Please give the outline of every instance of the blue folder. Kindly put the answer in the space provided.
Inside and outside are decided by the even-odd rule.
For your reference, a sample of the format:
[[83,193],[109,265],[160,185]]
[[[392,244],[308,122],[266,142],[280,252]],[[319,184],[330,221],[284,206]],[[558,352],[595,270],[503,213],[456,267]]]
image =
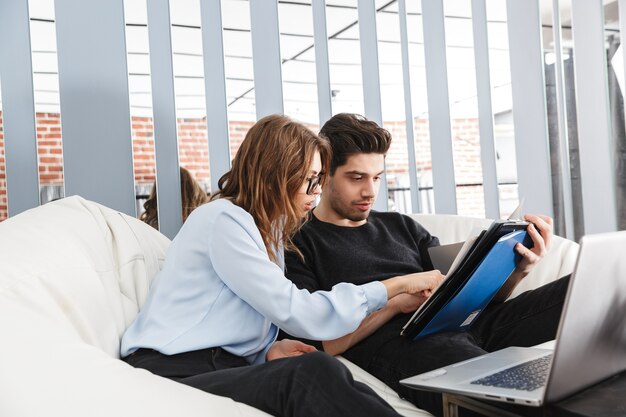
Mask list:
[[516,230],[505,235],[498,239],[472,273],[454,291],[448,291],[448,302],[438,310],[426,324],[422,323],[418,332],[406,333],[416,339],[435,333],[466,330],[476,319],[503,285],[515,268],[521,257],[514,249],[516,243],[521,243],[527,247],[532,246],[532,241],[525,230]]

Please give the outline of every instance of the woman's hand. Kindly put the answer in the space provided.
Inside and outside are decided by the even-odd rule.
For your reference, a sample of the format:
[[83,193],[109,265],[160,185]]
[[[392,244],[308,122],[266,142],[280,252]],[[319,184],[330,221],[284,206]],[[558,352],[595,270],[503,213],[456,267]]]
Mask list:
[[414,295],[420,295],[424,297],[429,297],[445,278],[438,270],[433,270],[419,273],[415,273],[391,278],[381,281],[387,289],[388,295],[388,300],[400,294],[406,293]]
[[266,360],[269,361],[282,358],[303,355],[301,354],[312,352],[317,350],[315,347],[304,343],[300,341],[288,339],[284,339],[279,341],[274,342],[268,351],[266,355]]
[[389,300],[388,305],[396,314],[403,313],[413,313],[428,299],[430,295],[419,294],[415,295],[404,293],[396,296]]

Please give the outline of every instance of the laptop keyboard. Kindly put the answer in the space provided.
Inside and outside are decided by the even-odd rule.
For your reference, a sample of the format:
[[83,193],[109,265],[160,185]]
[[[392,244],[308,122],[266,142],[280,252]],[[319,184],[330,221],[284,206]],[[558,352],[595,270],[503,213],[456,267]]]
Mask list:
[[524,363],[507,369],[477,380],[470,382],[473,384],[521,390],[528,391],[532,391],[543,386],[546,382],[552,358],[552,354],[530,361]]

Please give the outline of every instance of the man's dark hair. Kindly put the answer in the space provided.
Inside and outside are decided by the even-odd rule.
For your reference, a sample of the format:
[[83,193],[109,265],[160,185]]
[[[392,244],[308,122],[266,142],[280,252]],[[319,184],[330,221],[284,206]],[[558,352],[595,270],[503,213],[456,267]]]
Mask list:
[[324,124],[319,133],[322,136],[328,139],[332,148],[332,158],[330,166],[330,175],[334,175],[337,167],[344,165],[350,156],[361,153],[376,153],[385,155],[390,147],[391,139],[391,135],[388,131],[362,116],[355,114],[345,113],[341,113],[332,117]]

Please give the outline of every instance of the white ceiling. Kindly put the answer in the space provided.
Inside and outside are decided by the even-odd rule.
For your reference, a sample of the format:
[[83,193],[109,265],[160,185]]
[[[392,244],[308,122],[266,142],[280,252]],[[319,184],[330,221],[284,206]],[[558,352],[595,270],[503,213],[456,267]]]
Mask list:
[[[281,54],[284,61],[282,70],[285,113],[306,122],[318,123],[318,109],[311,1],[291,1],[278,4]],[[334,92],[333,111],[363,112],[357,0],[327,0],[327,29],[329,37],[329,51],[331,88]],[[170,0],[177,112],[179,117],[203,117],[205,112],[199,0]],[[254,93],[249,6],[247,0],[222,0],[227,101],[230,120],[255,120]],[[453,117],[471,117],[476,115],[476,95],[470,1],[464,0],[444,0],[450,103]],[[53,0],[29,0],[36,111],[59,112],[59,99]],[[376,8],[386,7],[377,13],[378,47],[383,117],[384,121],[405,120],[397,5],[396,1],[376,0]],[[124,0],[131,112],[136,115],[151,115],[151,95],[146,0]],[[496,113],[509,110],[511,106],[510,75],[505,0],[487,0],[487,7],[493,106]],[[421,8],[419,1],[407,1],[409,52],[413,112],[416,117],[427,112]],[[551,21],[551,0],[541,0],[544,25]],[[551,30],[544,30],[544,37],[549,48],[551,41],[548,35]],[[564,23],[570,21],[565,10],[562,14]],[[607,16],[608,26],[618,19]]]

